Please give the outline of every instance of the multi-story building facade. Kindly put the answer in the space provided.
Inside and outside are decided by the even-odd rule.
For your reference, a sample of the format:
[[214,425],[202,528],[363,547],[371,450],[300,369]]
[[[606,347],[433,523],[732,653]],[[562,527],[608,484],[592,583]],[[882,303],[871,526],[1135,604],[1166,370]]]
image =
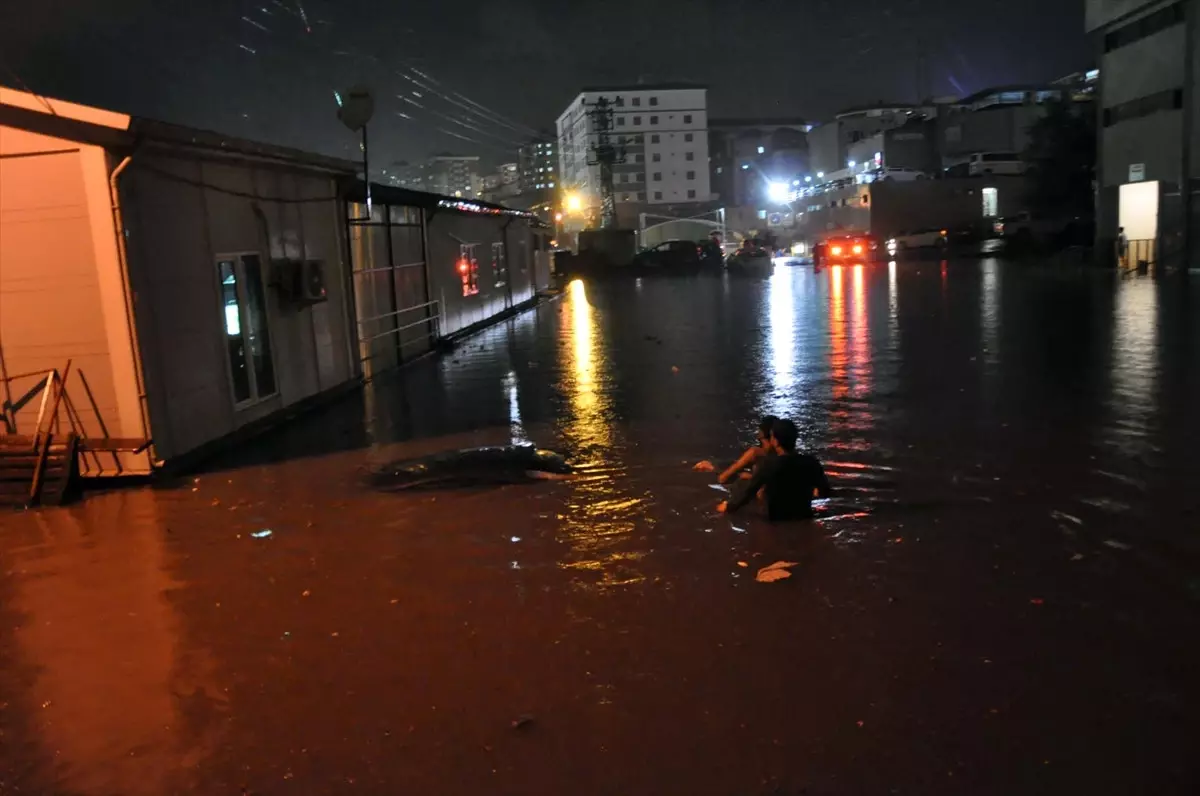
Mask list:
[[1200,139],[1196,124],[1196,39],[1200,22],[1200,0],[1087,0],[1085,23],[1098,48],[1099,96],[1097,187],[1097,243],[1107,247],[1122,226],[1128,240],[1151,242],[1149,259],[1172,263],[1193,262],[1200,247],[1200,202],[1195,201],[1195,182],[1200,175]]
[[600,141],[595,118],[588,113],[602,97],[608,101],[614,111],[610,142],[624,154],[613,170],[613,190],[619,216],[628,218],[633,208],[706,202],[711,199],[706,88],[687,84],[640,85],[584,88],[557,120],[557,142],[561,180],[564,190],[578,195],[586,211],[597,212],[602,200],[599,165],[594,162],[594,149]]
[[556,189],[558,183],[559,161],[556,155],[556,143],[548,134],[545,139],[532,141],[520,147],[518,153],[519,193]]
[[711,119],[709,125],[710,180],[715,195],[725,207],[743,207],[762,202],[770,183],[781,181],[789,184],[807,172],[809,157],[807,135],[812,125],[799,118],[772,118],[768,119]]
[[829,174],[848,168],[850,147],[864,139],[870,138],[884,131],[907,124],[915,117],[920,118],[923,114],[922,109],[916,106],[896,103],[848,109],[838,114],[835,118],[812,129],[808,135],[811,168],[814,173]]
[[398,180],[400,186],[442,195],[476,199],[482,193],[483,183],[479,169],[479,157],[444,154],[433,157],[422,163],[408,165],[403,168]]

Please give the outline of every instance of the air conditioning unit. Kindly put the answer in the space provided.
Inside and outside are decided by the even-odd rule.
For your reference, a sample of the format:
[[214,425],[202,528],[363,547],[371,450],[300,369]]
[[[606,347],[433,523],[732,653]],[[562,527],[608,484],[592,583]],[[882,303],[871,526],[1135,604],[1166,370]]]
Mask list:
[[275,272],[275,285],[283,297],[295,304],[304,305],[322,302],[328,300],[323,262],[318,260],[278,260],[274,262]]

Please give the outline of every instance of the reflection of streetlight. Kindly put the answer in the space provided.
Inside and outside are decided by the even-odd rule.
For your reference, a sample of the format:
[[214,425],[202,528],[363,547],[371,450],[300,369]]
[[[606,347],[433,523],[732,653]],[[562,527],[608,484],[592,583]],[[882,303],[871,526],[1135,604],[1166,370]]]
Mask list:
[[565,207],[568,212],[576,213],[581,211],[583,207],[582,197],[577,193],[569,193],[565,199]]

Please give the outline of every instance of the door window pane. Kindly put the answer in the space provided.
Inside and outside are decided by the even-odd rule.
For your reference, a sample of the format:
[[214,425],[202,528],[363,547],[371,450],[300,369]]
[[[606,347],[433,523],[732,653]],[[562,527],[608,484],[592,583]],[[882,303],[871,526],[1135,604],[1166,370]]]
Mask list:
[[223,321],[232,390],[235,405],[275,395],[277,389],[273,360],[261,260],[256,253],[217,260]]
[[260,258],[256,253],[242,256],[245,309],[244,317],[249,339],[249,351],[251,363],[254,373],[258,399],[276,393],[276,385],[267,316],[266,300]]

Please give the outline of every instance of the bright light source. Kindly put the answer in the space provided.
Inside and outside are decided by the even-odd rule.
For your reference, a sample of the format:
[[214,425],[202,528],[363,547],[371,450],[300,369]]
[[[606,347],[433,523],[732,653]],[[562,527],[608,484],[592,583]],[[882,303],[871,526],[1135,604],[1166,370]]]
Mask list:
[[577,193],[569,193],[565,199],[565,206],[567,211],[572,212],[580,212],[583,207],[582,197]]
[[767,183],[767,195],[769,200],[775,203],[787,203],[789,193],[787,184],[783,182],[772,181]]
[[811,183],[812,181],[812,177],[813,176],[809,175],[805,177],[805,182],[807,183]]
[[823,179],[825,175],[823,171],[817,173],[818,180],[819,179]]
[[559,212],[555,214],[555,220],[559,222],[563,221],[563,213]]
[[831,253],[835,256],[840,256],[843,250],[841,246],[836,245],[831,248]]
[[765,154],[765,147],[761,146],[758,146],[757,149],[758,154]]
[[860,244],[855,244],[852,249],[854,254],[863,254],[863,246]]
[[793,186],[799,186],[801,183],[799,179],[797,179],[793,181]]
[[874,156],[874,159],[876,163],[880,163],[882,160],[882,153],[880,152],[876,152]]

